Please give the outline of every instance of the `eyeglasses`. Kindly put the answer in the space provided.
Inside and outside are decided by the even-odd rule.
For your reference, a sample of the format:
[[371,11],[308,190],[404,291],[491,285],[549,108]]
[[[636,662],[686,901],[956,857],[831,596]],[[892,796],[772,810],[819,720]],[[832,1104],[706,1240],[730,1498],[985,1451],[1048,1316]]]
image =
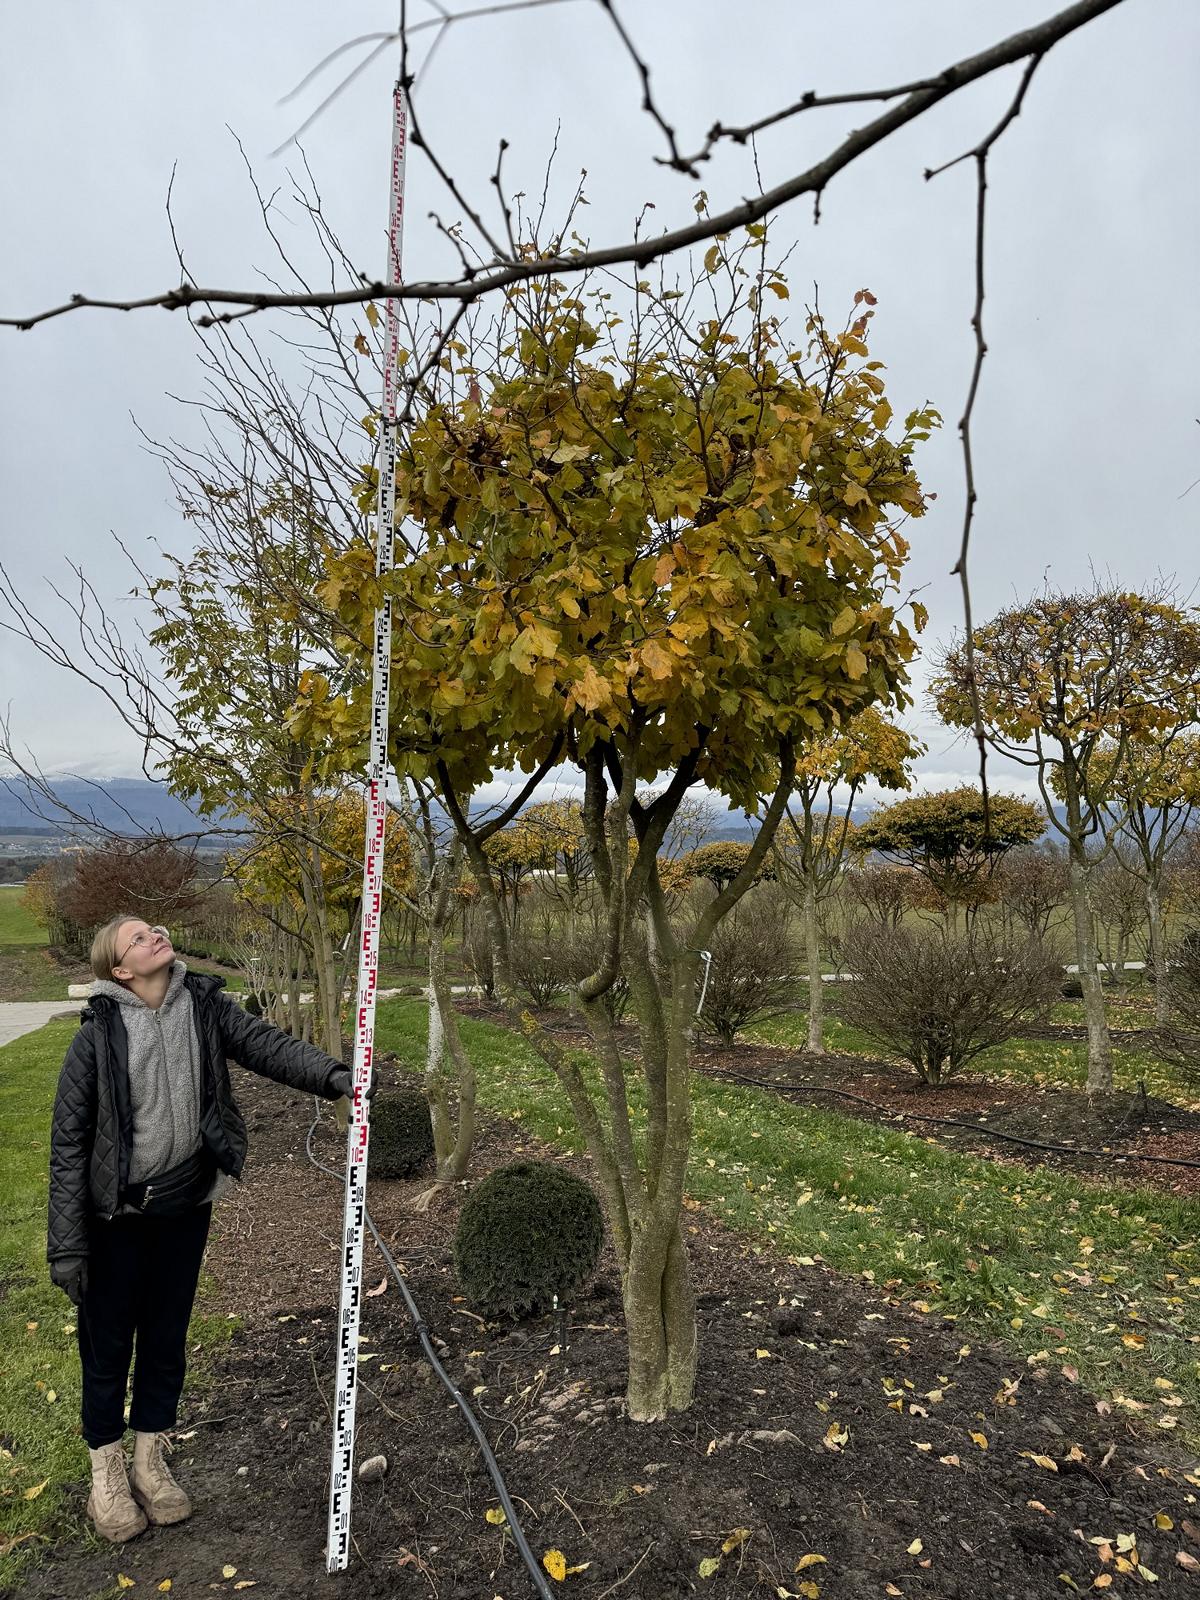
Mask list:
[[137,934],[125,949],[116,959],[114,966],[119,966],[130,951],[135,948],[141,948],[148,941],[156,937],[161,937],[169,942],[170,938],[168,929],[162,926],[157,925],[144,932]]

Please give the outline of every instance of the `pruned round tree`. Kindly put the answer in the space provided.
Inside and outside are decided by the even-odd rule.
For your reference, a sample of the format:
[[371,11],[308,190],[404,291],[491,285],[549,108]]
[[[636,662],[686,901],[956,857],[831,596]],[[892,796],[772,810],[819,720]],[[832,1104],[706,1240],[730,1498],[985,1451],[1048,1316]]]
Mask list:
[[[564,1086],[594,1162],[620,1268],[629,1347],[628,1412],[648,1421],[691,1403],[698,1346],[694,1298],[680,1218],[691,1131],[689,1063],[700,951],[761,869],[793,784],[797,750],[875,702],[900,701],[915,643],[896,591],[908,548],[898,523],[925,510],[910,454],[938,419],[923,408],[895,428],[880,369],[865,346],[871,296],[859,295],[852,324],[835,334],[814,315],[790,338],[777,313],[789,293],[756,226],[744,242],[713,246],[695,285],[653,293],[645,280],[630,289],[624,321],[601,288],[579,293],[557,282],[513,289],[500,326],[450,348],[405,442],[400,481],[407,548],[386,583],[397,610],[391,755],[399,771],[433,779],[461,837],[493,933],[497,994]],[[522,1006],[511,979],[510,936],[486,842],[565,763],[583,773],[583,823],[602,914],[597,964],[575,991],[600,1065],[600,1089]],[[742,868],[679,929],[672,925],[657,863],[669,827],[690,786],[700,783],[762,820]],[[365,684],[342,695],[310,693],[297,709],[296,725],[332,737],[331,761],[355,759],[370,709]],[[366,640],[379,591],[370,550],[360,547],[336,564],[322,595],[354,640]],[[642,1041],[637,1063],[624,1060],[604,998],[627,966]],[[485,822],[465,802],[485,784],[516,771],[527,775],[509,806]],[[651,959],[622,961],[638,921],[644,921]]]
[[1077,593],[1048,593],[1003,612],[945,652],[931,688],[940,713],[950,725],[980,728],[993,748],[1031,768],[1036,775],[1048,823],[1066,842],[1077,959],[1088,1031],[1088,1094],[1110,1092],[1113,1085],[1111,1044],[1097,966],[1093,914],[1089,899],[1089,842],[1102,831],[1128,763],[1162,745],[1195,719],[1200,685],[1200,628],[1195,607],[1179,605],[1168,589],[1146,595],[1097,586]]

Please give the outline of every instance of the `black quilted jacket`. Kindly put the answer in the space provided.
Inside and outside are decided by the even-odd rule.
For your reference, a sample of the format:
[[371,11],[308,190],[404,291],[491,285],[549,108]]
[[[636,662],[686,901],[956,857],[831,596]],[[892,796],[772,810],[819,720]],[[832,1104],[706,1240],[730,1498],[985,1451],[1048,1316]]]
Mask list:
[[[110,997],[98,996],[91,1000],[61,1070],[52,1121],[47,1259],[88,1255],[88,1217],[110,1218],[118,1210],[120,1188],[127,1182],[132,1135],[127,1037],[119,1006]],[[336,1099],[328,1080],[341,1066],[325,1053],[252,1016],[220,993],[224,979],[189,972],[184,981],[193,999],[193,1018],[200,1039],[203,1077],[200,1135],[220,1170],[238,1177],[245,1159],[248,1135],[231,1090],[227,1055],[253,1072],[311,1093]]]

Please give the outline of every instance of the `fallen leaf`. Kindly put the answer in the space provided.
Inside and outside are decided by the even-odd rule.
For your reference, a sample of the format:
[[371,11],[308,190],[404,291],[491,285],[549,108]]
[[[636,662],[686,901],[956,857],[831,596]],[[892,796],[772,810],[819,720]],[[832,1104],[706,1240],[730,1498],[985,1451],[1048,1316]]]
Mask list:
[[567,1567],[566,1571],[568,1576],[585,1571],[589,1569],[591,1565],[591,1560]]
[[1047,1515],[1054,1515],[1043,1503],[1035,1499],[1031,1499],[1026,1502],[1028,1508],[1036,1510]]
[[807,1553],[799,1559],[795,1566],[794,1571],[798,1573],[813,1566],[826,1563],[827,1559],[824,1555],[815,1553]]
[[1156,1528],[1163,1531],[1170,1531],[1174,1526],[1173,1520],[1170,1516],[1163,1512],[1159,1512],[1155,1516],[1154,1520]]
[[744,1527],[736,1527],[722,1544],[722,1554],[729,1554],[734,1550],[741,1547],[751,1536],[751,1530]]
[[27,1501],[31,1501],[39,1496],[43,1491],[47,1485],[49,1480],[47,1479],[40,1483],[27,1489],[23,1493],[23,1498]]
[[1093,1583],[1093,1587],[1097,1589],[1104,1589],[1112,1585],[1113,1579],[1112,1574],[1106,1573],[1098,1574]]
[[376,1297],[380,1296],[386,1292],[388,1285],[388,1281],[386,1277],[374,1288],[366,1291],[366,1297]]
[[1181,1550],[1176,1553],[1176,1563],[1182,1568],[1190,1572],[1200,1572],[1200,1561],[1188,1552]]
[[170,1578],[166,1578],[159,1583],[157,1587],[160,1592],[167,1592],[171,1590],[172,1586],[172,1581]]
[[485,1515],[485,1520],[490,1524],[497,1526],[503,1525],[507,1521],[506,1514],[502,1508],[496,1507],[491,1507],[486,1510]]
[[1058,1473],[1058,1464],[1048,1456],[1028,1451],[1020,1452],[1021,1457],[1029,1459],[1043,1469]]
[[988,1441],[985,1435],[979,1432],[971,1432],[970,1436],[973,1442],[982,1450],[986,1451],[988,1448]]
[[924,1548],[922,1540],[918,1536],[907,1548],[907,1554],[915,1556],[921,1554]]
[[222,1577],[226,1579],[235,1577],[237,1573],[237,1567],[230,1564],[225,1564],[222,1569]]
[[122,1573],[118,1573],[116,1579],[117,1587],[121,1589],[127,1589],[135,1586],[135,1580]]
[[903,1591],[890,1582],[885,1585],[885,1594],[894,1597],[903,1595]]
[[241,1591],[256,1586],[257,1580],[240,1580],[233,1585],[234,1591]]
[[847,1443],[849,1436],[849,1429],[843,1429],[836,1421],[831,1423],[824,1436],[822,1442],[827,1449],[837,1452]]
[[707,1557],[700,1561],[698,1570],[700,1578],[705,1579],[712,1577],[720,1567],[720,1557]]
[[955,1467],[961,1466],[961,1461],[959,1455],[952,1453],[939,1457],[939,1463]]
[[766,1349],[758,1348],[755,1352],[757,1359],[769,1359],[771,1355],[770,1351]]
[[542,1563],[548,1574],[558,1582],[566,1578],[567,1563],[565,1557],[559,1549],[550,1549],[543,1554]]
[[1064,1365],[1061,1369],[1063,1376],[1067,1378],[1071,1383],[1077,1383],[1079,1376],[1078,1369],[1072,1365]]

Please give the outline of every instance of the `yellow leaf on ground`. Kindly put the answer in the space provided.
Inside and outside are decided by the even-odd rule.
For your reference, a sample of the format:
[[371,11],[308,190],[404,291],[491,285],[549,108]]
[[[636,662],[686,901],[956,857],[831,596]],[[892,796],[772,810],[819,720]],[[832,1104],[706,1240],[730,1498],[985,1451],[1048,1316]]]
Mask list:
[[815,1565],[827,1563],[827,1559],[824,1555],[813,1553],[807,1553],[799,1559],[794,1569],[797,1573]]
[[47,1479],[40,1483],[27,1489],[23,1493],[23,1498],[27,1501],[31,1501],[39,1496],[43,1491],[47,1485],[49,1480]]
[[230,1564],[225,1564],[222,1569],[222,1577],[226,1579],[235,1577],[238,1569],[234,1566]]
[[921,1554],[924,1548],[922,1540],[918,1536],[907,1548],[907,1554],[915,1556]]
[[1156,1528],[1163,1531],[1168,1531],[1174,1528],[1174,1524],[1173,1519],[1165,1513],[1160,1512],[1156,1514],[1154,1519]]
[[135,1586],[135,1580],[122,1573],[118,1573],[116,1579],[116,1584],[119,1589],[127,1589]]
[[1020,1452],[1021,1457],[1029,1459],[1043,1469],[1057,1473],[1058,1465],[1053,1459],[1045,1455],[1027,1451]]
[[167,1592],[171,1590],[172,1586],[172,1581],[170,1578],[166,1578],[159,1583],[157,1587],[160,1592]]
[[707,1557],[700,1560],[698,1571],[700,1578],[705,1579],[713,1576],[720,1566],[720,1557]]
[[241,1591],[256,1586],[257,1580],[240,1580],[233,1585],[234,1591]]
[[490,1524],[498,1526],[503,1525],[506,1521],[506,1514],[502,1508],[497,1507],[487,1508],[485,1515],[485,1520]]
[[985,1435],[979,1432],[971,1432],[970,1436],[974,1443],[982,1450],[986,1451],[988,1448],[988,1441]]
[[722,1552],[727,1555],[745,1543],[751,1535],[751,1530],[743,1527],[736,1527],[722,1544]]
[[562,1580],[566,1577],[567,1565],[565,1557],[561,1551],[556,1549],[550,1549],[543,1554],[542,1564],[551,1577],[558,1581]]

